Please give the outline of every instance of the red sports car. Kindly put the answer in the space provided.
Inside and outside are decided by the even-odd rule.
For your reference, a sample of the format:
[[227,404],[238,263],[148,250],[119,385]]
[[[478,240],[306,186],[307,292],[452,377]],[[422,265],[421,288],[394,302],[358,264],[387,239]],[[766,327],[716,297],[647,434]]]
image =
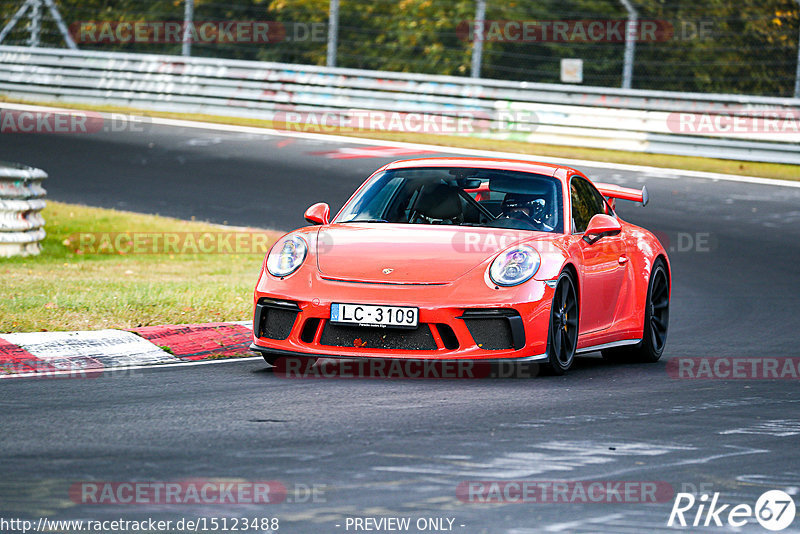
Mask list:
[[570,368],[575,354],[601,350],[606,358],[653,362],[661,357],[667,337],[671,279],[668,255],[653,233],[621,220],[614,211],[616,198],[647,203],[647,191],[592,182],[577,170],[559,165],[510,160],[471,158],[434,158],[399,161],[383,166],[366,180],[331,221],[327,203],[314,204],[304,216],[312,224],[284,235],[268,252],[255,289],[254,343],[251,347],[272,364],[280,357],[383,358],[491,361],[509,360],[542,362],[558,375]]

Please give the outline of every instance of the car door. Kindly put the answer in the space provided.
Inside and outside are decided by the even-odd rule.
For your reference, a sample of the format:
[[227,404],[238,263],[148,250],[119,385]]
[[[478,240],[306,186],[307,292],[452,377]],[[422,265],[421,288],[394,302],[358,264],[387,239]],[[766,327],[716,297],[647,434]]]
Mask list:
[[[614,323],[615,317],[628,263],[624,234],[614,236],[605,236],[591,245],[582,239],[577,240],[577,246],[582,257],[582,275],[580,313],[580,332],[585,333],[607,329]],[[579,176],[574,176],[570,181],[572,212],[572,234],[583,235],[592,217],[598,214],[614,215],[612,210],[604,198],[589,181]]]

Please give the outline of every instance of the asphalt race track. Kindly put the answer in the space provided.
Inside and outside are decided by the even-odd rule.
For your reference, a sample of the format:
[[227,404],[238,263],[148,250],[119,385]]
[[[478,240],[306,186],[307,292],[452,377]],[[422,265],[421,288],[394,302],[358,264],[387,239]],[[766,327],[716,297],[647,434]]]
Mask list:
[[[582,168],[591,178],[627,185],[647,184],[652,199],[649,206],[621,205],[622,217],[655,231],[670,245],[673,274],[671,325],[665,358],[651,365],[609,365],[596,354],[581,358],[567,376],[465,380],[293,379],[278,377],[261,361],[109,373],[95,380],[3,380],[0,384],[0,516],[63,519],[278,517],[281,533],[351,533],[347,517],[453,518],[452,531],[465,533],[612,532],[666,532],[673,498],[656,503],[485,503],[460,501],[456,487],[467,481],[652,481],[668,483],[677,492],[719,494],[719,503],[753,505],[763,492],[779,488],[800,499],[800,464],[797,453],[800,431],[798,380],[684,380],[668,374],[668,360],[685,357],[797,358],[800,306],[800,189],[794,188]],[[350,147],[337,143],[270,136],[152,126],[146,132],[97,135],[1,135],[0,158],[43,168],[51,175],[45,185],[50,199],[232,224],[291,229],[303,224],[302,211],[313,202],[328,201],[335,212],[368,173],[396,156],[342,158]],[[76,482],[175,481],[212,478],[279,481],[290,490],[284,504],[89,505],[76,503],[67,492]],[[701,532],[768,532],[751,517],[744,528],[710,526]],[[797,521],[783,532],[800,532]]]

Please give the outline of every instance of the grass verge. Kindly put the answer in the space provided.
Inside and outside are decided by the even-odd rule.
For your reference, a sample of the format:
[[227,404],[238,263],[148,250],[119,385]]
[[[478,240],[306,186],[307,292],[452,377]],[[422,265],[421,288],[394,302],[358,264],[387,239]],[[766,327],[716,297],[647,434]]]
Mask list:
[[[554,157],[687,170],[788,180],[800,180],[800,173],[796,165],[728,160],[698,157],[639,153],[623,151],[537,144],[520,141],[488,139],[442,135],[363,130],[339,134],[353,137],[402,142],[427,144],[448,147],[488,150]],[[274,125],[272,121],[210,115],[161,112],[112,106],[96,106],[77,104],[13,100],[0,97],[0,101],[102,112],[117,112],[185,120],[268,128],[281,127],[286,125]],[[292,130],[303,131],[303,125],[293,125]]]
[[[126,328],[162,324],[248,320],[252,312],[252,295],[264,253],[229,253],[225,247],[204,247],[200,250],[223,250],[223,253],[193,253],[194,248],[181,246],[159,254],[138,253],[128,241],[112,255],[109,248],[95,245],[96,254],[82,249],[77,233],[101,233],[108,236],[136,232],[142,235],[223,235],[238,230],[210,224],[49,201],[44,211],[47,234],[40,256],[0,259],[0,333],[54,330],[86,330],[106,328]],[[271,244],[281,233],[268,231],[257,231],[264,238],[260,243]]]

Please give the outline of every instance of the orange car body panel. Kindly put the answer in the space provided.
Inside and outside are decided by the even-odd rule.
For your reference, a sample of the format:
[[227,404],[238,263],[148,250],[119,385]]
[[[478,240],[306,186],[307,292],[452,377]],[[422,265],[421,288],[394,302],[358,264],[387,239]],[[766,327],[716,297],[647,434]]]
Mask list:
[[[575,272],[580,305],[578,351],[615,343],[636,341],[642,338],[649,274],[657,258],[662,257],[671,273],[666,252],[654,234],[618,218],[622,232],[590,244],[567,223],[562,234],[479,227],[378,223],[336,223],[305,227],[290,233],[301,235],[308,243],[308,257],[294,273],[281,278],[271,275],[264,264],[254,292],[254,305],[263,298],[296,303],[299,313],[286,340],[254,336],[255,347],[277,353],[326,357],[490,360],[539,358],[546,353],[551,301],[554,289],[547,284],[568,268]],[[459,342],[457,348],[448,348],[438,328],[430,327],[436,349],[389,349],[360,346],[344,347],[321,344],[321,335],[330,316],[332,302],[418,307],[420,328],[436,325],[449,325]],[[578,171],[564,166],[502,159],[464,158],[432,158],[394,162],[375,171],[414,167],[468,167],[519,171],[552,176],[562,181],[564,221],[571,221],[570,179],[575,176],[587,177]],[[475,342],[461,315],[471,309],[502,309],[518,311],[524,328],[524,346],[488,350]],[[514,287],[497,287],[488,277],[488,268],[499,253],[519,243],[528,243],[540,253],[541,265],[532,279]],[[634,195],[631,190],[619,188],[620,199]],[[304,328],[311,318],[316,329]],[[390,276],[383,269],[392,269]]]

